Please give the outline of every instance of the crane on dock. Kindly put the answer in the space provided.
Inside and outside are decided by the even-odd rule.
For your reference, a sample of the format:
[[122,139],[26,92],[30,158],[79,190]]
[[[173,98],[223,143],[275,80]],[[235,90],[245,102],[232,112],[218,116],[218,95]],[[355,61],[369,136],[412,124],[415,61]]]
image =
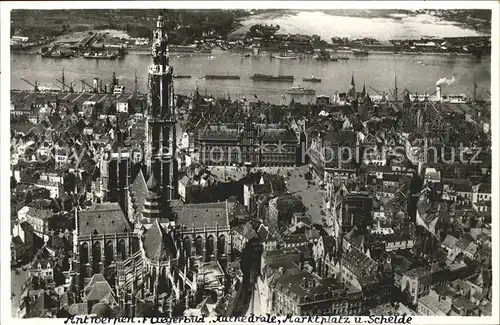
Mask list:
[[66,88],[67,88],[70,93],[74,93],[74,85],[75,84],[71,83],[69,85],[64,82],[64,78],[62,81],[58,79],[55,80],[60,83],[62,86],[62,91],[64,92]]
[[55,80],[58,82],[62,85],[62,92],[65,92],[67,88],[70,93],[74,93],[74,85],[75,84],[71,83],[68,85],[65,81],[64,68],[62,68],[62,71],[61,80],[57,79]]
[[22,80],[28,84],[33,87],[34,92],[40,92],[39,88],[39,84],[36,80],[34,83],[34,84],[31,82],[27,80],[22,77],[21,76],[21,80]]
[[83,79],[81,81],[80,79],[82,86],[82,92],[85,92],[85,86],[89,87],[91,90],[91,92],[97,93],[98,90],[93,86],[92,86],[89,84]]

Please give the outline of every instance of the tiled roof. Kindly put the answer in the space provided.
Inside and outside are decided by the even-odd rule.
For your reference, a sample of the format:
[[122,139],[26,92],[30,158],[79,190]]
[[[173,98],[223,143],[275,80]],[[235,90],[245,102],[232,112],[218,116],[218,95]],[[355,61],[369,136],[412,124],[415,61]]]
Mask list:
[[473,310],[477,308],[478,308],[478,306],[470,301],[470,300],[462,296],[460,296],[453,300],[453,306],[456,308],[468,310]]
[[419,267],[406,271],[405,273],[408,277],[413,278],[422,278],[431,274],[430,270],[427,269],[423,267]]
[[257,233],[253,228],[250,222],[246,222],[248,223],[238,225],[233,228],[235,232],[239,233],[240,234],[248,240],[259,237]]
[[50,219],[52,216],[52,212],[48,210],[43,210],[30,207],[26,214],[30,216],[38,219],[45,220]]
[[99,317],[110,317],[114,314],[111,308],[106,305],[107,304],[102,303],[98,303],[94,305],[91,310],[91,314],[97,315]]
[[193,226],[198,229],[206,227],[214,227],[218,226],[220,228],[225,227],[229,227],[229,223],[227,211],[227,202],[218,202],[214,203],[207,203],[185,204],[178,213],[176,224],[180,225],[184,225],[188,228],[192,228]]
[[104,281],[98,281],[94,283],[90,287],[86,292],[86,296],[85,297],[86,301],[95,301],[104,302],[110,304],[116,304],[116,300],[112,288],[106,280]]
[[365,254],[360,250],[356,248],[352,248],[346,256],[344,257],[344,261],[349,265],[352,272],[357,276],[361,276],[367,272],[371,272],[373,268],[377,267],[377,263]]
[[457,238],[451,235],[447,235],[445,239],[441,244],[449,248],[453,248],[455,247],[458,240]]
[[423,297],[421,297],[418,302],[424,305],[435,313],[441,312],[447,314],[451,311],[451,309],[452,305],[450,301],[444,300],[438,300],[432,295],[427,295]]
[[84,289],[85,293],[86,292],[91,289],[94,284],[98,282],[105,282],[106,280],[102,274],[101,273],[97,273],[93,275],[90,281],[86,286]]
[[133,205],[136,211],[141,212],[143,209],[145,199],[148,191],[145,179],[142,170],[140,170],[132,184],[131,183],[130,191],[132,195],[132,199]]
[[89,235],[96,230],[98,234],[107,233],[121,233],[129,231],[132,231],[131,227],[122,210],[119,204],[115,202],[113,203],[103,203],[97,204],[89,210],[81,211],[78,216],[79,230],[79,235],[82,236]]
[[50,316],[46,313],[48,312],[52,309],[56,307],[56,303],[52,297],[50,296],[45,292],[44,292],[36,298],[36,299],[32,306],[31,304],[30,311],[27,317],[30,318],[46,317]]
[[16,236],[12,238],[12,242],[15,249],[16,247],[16,249],[24,245],[24,243],[20,236]]
[[267,129],[261,129],[260,135],[261,135],[263,140],[266,141],[290,141],[297,140],[296,134],[290,129],[279,129],[269,128]]
[[460,192],[470,192],[472,191],[472,187],[471,183],[467,181],[468,182],[456,182],[455,185],[455,191]]
[[482,183],[478,185],[480,186],[479,187],[478,192],[481,193],[491,193],[491,183]]
[[184,186],[192,185],[191,184],[191,180],[186,176],[185,176],[178,182]]
[[146,257],[151,260],[156,261],[165,261],[171,258],[177,258],[177,253],[176,240],[173,235],[173,232],[167,233],[163,228],[158,221],[157,221],[152,224],[151,228],[147,232],[143,244],[144,249]]
[[269,237],[269,231],[267,227],[263,224],[260,224],[259,229],[258,227],[257,234],[258,234],[261,241],[266,241]]
[[462,237],[461,239],[456,242],[456,247],[460,249],[464,250],[468,247],[471,242],[468,238]]
[[[313,297],[316,295],[325,295],[329,296],[334,290],[341,290],[341,284],[331,281],[320,281],[309,273],[304,271],[302,271],[297,273],[298,272],[287,273],[276,279],[276,288],[294,300],[304,298],[308,296]],[[313,286],[304,284],[309,282]]]

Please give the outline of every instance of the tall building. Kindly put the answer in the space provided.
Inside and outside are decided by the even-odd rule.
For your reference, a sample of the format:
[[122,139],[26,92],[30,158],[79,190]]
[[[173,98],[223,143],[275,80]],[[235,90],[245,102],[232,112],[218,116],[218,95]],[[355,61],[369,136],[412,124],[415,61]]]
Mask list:
[[163,198],[168,201],[172,200],[175,196],[177,192],[176,188],[177,184],[177,163],[175,158],[176,148],[176,139],[174,102],[173,69],[169,62],[168,39],[164,20],[161,14],[157,21],[157,27],[154,32],[152,50],[152,63],[149,68],[148,77],[149,96],[148,99],[148,110],[146,128],[147,128],[145,145],[146,151],[146,164],[148,177],[153,173],[158,183],[159,189]]

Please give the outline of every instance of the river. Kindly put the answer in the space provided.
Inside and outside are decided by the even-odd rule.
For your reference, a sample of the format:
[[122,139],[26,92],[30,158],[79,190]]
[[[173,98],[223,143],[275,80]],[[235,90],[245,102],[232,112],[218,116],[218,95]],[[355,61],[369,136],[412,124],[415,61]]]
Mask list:
[[[210,54],[195,54],[191,57],[179,57],[174,52],[170,55],[175,74],[192,75],[192,79],[175,79],[175,93],[191,94],[198,85],[200,92],[220,96],[230,94],[233,99],[244,96],[279,104],[289,103],[291,97],[284,92],[293,84],[285,83],[254,82],[249,77],[256,73],[294,75],[295,79],[293,85],[316,89],[316,95],[331,95],[336,91],[342,92],[347,90],[354,72],[356,87],[360,91],[364,83],[371,96],[393,88],[396,73],[400,92],[406,88],[412,92],[425,93],[434,93],[436,81],[443,77],[455,77],[455,82],[443,89],[443,93],[464,93],[472,97],[474,80],[478,84],[477,96],[488,100],[491,80],[490,70],[491,58],[478,59],[472,56],[428,54],[412,55],[407,54],[375,53],[367,57],[359,58],[348,54],[350,60],[334,62],[320,62],[313,59],[311,55],[303,56],[296,60],[283,60],[271,59],[267,53],[244,58],[238,53],[222,51]],[[78,92],[81,88],[81,78],[90,83],[94,77],[102,78],[104,82],[111,82],[113,70],[121,83],[132,93],[134,87],[134,74],[137,70],[139,92],[146,92],[147,68],[151,61],[150,54],[131,53],[121,60],[94,60],[81,57],[70,59],[52,59],[33,54],[11,54],[11,89],[31,89],[30,85],[21,80],[21,77],[31,81],[37,81],[44,86],[58,86],[55,79],[60,78],[63,67],[67,83],[73,82]],[[241,76],[241,80],[206,80],[201,78],[207,74],[228,74]],[[323,79],[321,83],[309,84],[301,80],[312,75]],[[298,100],[309,101],[313,97],[302,97]]]

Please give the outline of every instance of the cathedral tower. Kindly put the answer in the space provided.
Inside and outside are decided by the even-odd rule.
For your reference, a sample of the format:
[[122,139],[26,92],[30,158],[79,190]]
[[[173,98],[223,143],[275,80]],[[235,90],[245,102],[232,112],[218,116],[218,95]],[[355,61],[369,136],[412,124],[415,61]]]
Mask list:
[[169,201],[175,198],[177,193],[177,162],[175,157],[176,151],[176,124],[174,102],[173,75],[173,69],[169,62],[168,39],[165,26],[164,17],[160,15],[157,21],[157,27],[154,32],[152,50],[152,63],[149,68],[148,75],[148,86],[149,92],[147,121],[146,126],[147,130],[147,134],[145,146],[146,150],[146,164],[148,177],[154,174],[158,184],[160,193],[165,200]]

